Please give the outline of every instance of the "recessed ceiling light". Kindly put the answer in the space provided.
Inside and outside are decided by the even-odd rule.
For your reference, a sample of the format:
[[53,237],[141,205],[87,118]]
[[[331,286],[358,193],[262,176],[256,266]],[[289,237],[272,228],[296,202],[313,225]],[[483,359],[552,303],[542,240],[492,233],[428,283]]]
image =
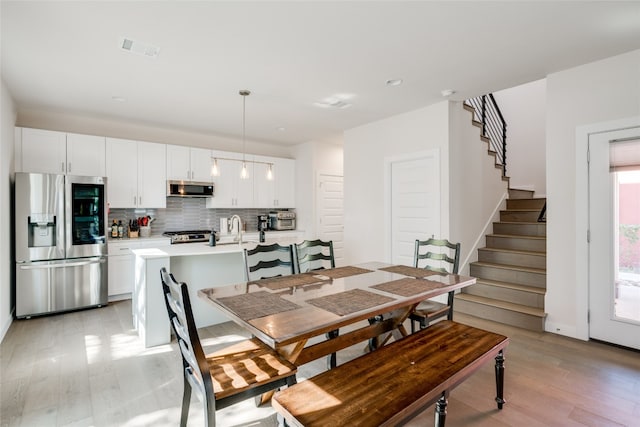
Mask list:
[[275,128],[279,131],[285,131],[286,129],[287,128],[280,126],[282,127],[279,127]]
[[456,91],[452,89],[446,89],[441,91],[441,95],[444,97],[448,97],[451,96],[456,93]]
[[386,80],[386,85],[389,86],[398,86],[402,84],[404,80],[400,79],[388,79],[390,80]]
[[125,102],[126,100],[127,99],[121,96],[112,96],[112,100],[114,101],[121,102]]

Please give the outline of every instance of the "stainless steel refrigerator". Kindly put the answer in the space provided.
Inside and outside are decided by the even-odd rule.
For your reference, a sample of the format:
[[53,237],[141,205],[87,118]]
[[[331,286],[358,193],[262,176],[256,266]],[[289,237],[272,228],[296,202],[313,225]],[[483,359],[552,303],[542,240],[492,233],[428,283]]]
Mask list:
[[106,178],[30,173],[15,173],[15,235],[16,279],[15,283],[16,317],[21,318],[107,304],[107,246],[106,233],[107,227]]

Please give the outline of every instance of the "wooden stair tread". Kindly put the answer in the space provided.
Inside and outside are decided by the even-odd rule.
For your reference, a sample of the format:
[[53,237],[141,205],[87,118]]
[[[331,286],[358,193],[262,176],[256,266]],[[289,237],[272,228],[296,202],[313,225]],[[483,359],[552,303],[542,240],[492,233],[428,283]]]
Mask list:
[[546,240],[546,236],[535,236],[523,235],[503,234],[489,234],[485,235],[488,237],[509,238],[527,239],[530,240]]
[[528,306],[493,299],[484,297],[462,293],[456,294],[456,298],[467,301],[499,308],[529,315],[542,318],[546,317],[544,310],[535,308]]
[[519,250],[499,248],[487,247],[483,247],[485,248],[480,248],[477,250],[482,250],[495,252],[508,253],[519,254],[523,255],[546,256],[547,253],[542,251],[535,251]]
[[546,295],[546,289],[538,287],[517,284],[513,283],[498,281],[487,279],[478,278],[475,284],[481,284],[499,287],[511,289],[520,291],[533,293],[541,295]]
[[535,209],[516,209],[511,208],[507,209],[501,210],[501,212],[518,213],[541,212],[541,208]]
[[485,262],[478,261],[470,264],[483,267],[490,267],[511,270],[527,272],[531,273],[546,274],[546,269],[535,268],[527,267],[522,267],[510,265],[501,264]]
[[545,222],[531,221],[496,221],[492,223],[495,224],[506,224],[511,225],[515,224],[526,225],[539,225],[541,224],[546,225],[546,223]]

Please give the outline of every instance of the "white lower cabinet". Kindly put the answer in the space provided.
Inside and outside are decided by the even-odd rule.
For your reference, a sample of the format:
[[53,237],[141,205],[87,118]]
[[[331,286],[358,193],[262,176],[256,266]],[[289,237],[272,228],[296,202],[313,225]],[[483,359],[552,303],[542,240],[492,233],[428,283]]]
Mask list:
[[131,251],[135,249],[152,248],[166,246],[170,245],[170,240],[166,238],[155,238],[138,240],[132,239],[128,239],[120,241],[109,241],[108,246],[108,295],[110,301],[130,298],[134,288],[135,276],[135,257]]

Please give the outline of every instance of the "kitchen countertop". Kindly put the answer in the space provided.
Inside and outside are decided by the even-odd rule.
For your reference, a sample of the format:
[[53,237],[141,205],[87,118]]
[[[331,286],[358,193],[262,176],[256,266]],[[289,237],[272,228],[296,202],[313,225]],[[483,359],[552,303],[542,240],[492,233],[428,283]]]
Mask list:
[[[256,232],[243,233],[243,245],[233,242],[233,235],[222,236],[219,242],[214,246],[209,246],[208,242],[198,242],[174,244],[157,248],[137,249],[131,250],[135,255],[145,259],[149,259],[166,257],[208,255],[217,254],[240,253],[245,249],[250,249],[255,248],[259,243],[259,234]],[[288,245],[301,242],[303,240],[300,236],[304,233],[301,231],[271,231],[266,233],[266,240],[263,244],[267,245],[275,243],[282,245]]]

